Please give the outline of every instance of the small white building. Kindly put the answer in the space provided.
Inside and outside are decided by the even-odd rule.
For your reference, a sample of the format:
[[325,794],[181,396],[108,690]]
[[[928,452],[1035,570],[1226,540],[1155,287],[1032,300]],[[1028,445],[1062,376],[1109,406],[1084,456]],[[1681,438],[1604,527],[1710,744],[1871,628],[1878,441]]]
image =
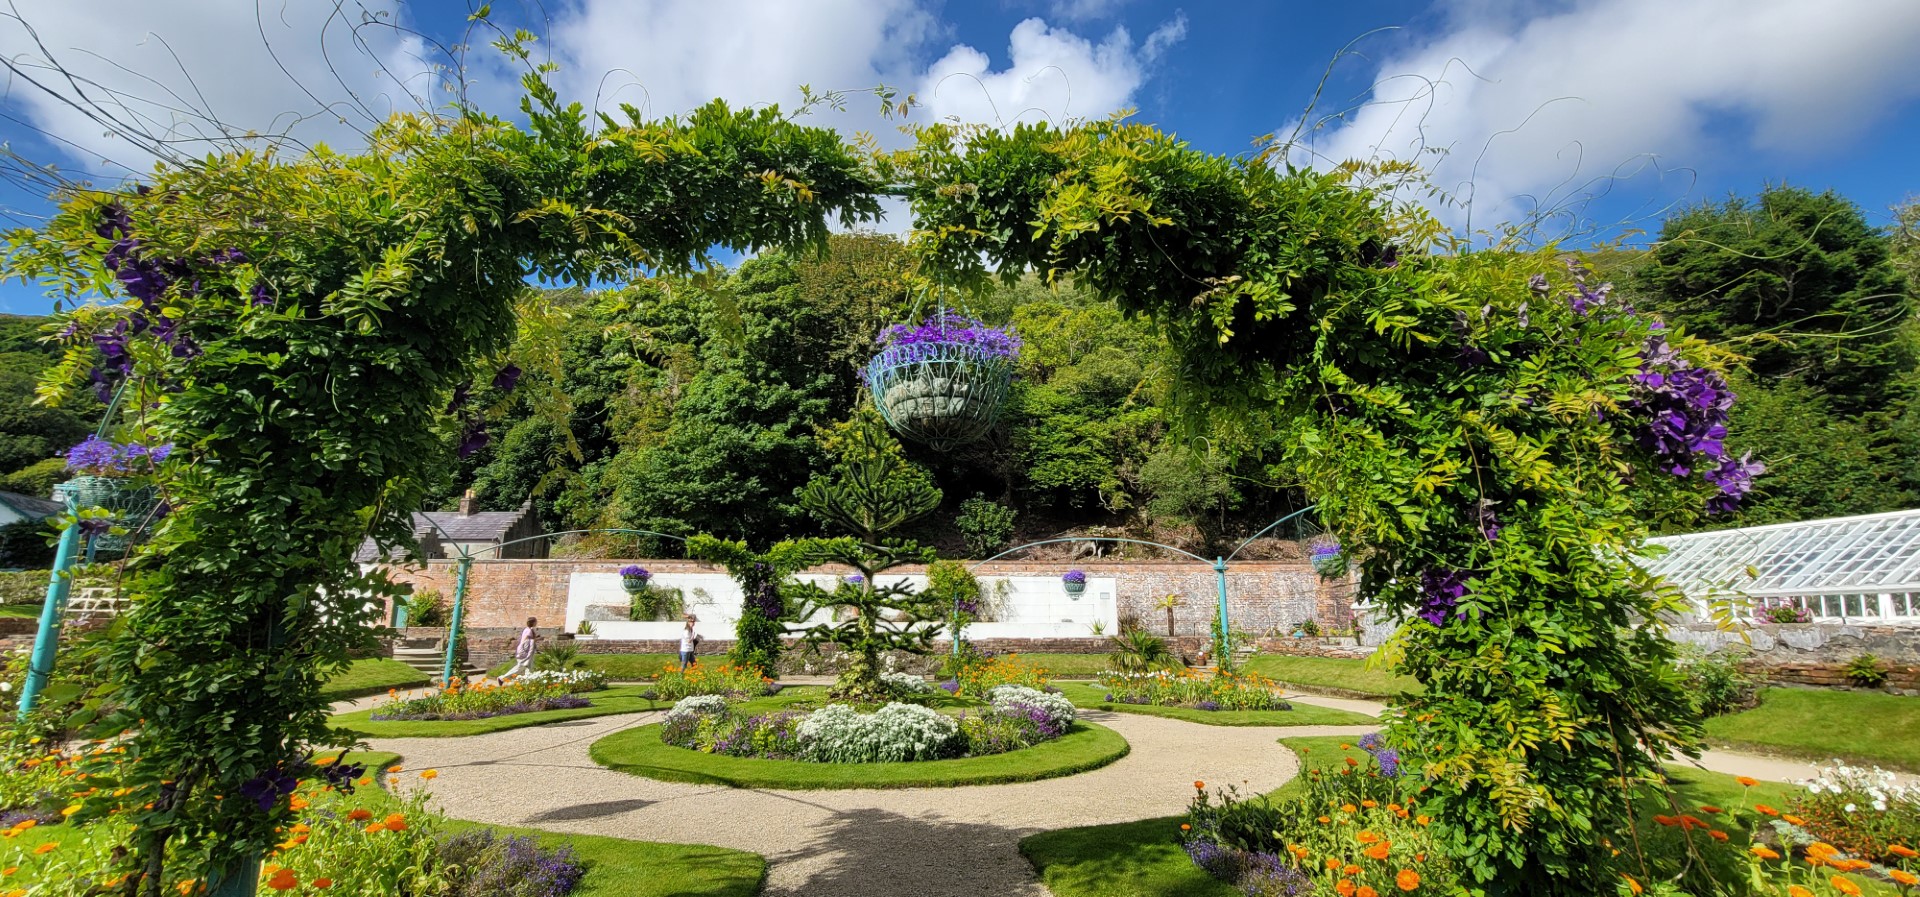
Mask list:
[[1646,561],[1649,570],[1673,583],[1693,599],[1703,616],[1711,600],[1743,595],[1757,603],[1790,603],[1808,610],[1816,623],[1920,624],[1920,509],[1679,535],[1648,540],[1667,551]]

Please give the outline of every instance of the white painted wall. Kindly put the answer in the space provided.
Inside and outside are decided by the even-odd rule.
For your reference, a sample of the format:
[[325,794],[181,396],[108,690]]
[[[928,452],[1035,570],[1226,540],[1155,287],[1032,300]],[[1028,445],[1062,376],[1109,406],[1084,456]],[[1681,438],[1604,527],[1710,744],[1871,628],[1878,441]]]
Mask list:
[[[1084,591],[1076,596],[1068,595],[1057,577],[1004,577],[983,580],[983,600],[994,606],[994,621],[975,623],[966,630],[969,638],[1045,638],[1091,636],[1093,623],[1100,622],[1106,635],[1118,632],[1117,579],[1090,576]],[[709,639],[731,639],[743,605],[743,594],[731,577],[716,573],[663,573],[653,576],[653,585],[681,589],[689,611],[697,616],[696,632]],[[626,605],[630,600],[616,573],[576,572],[570,576],[566,622],[567,631],[576,631],[588,605]],[[594,637],[609,639],[677,639],[684,629],[681,622],[613,622],[594,622]],[[917,588],[925,588],[925,576],[877,576],[879,586],[905,582]],[[839,579],[833,575],[806,574],[795,578],[831,589]],[[806,622],[823,622],[828,618],[823,612]]]

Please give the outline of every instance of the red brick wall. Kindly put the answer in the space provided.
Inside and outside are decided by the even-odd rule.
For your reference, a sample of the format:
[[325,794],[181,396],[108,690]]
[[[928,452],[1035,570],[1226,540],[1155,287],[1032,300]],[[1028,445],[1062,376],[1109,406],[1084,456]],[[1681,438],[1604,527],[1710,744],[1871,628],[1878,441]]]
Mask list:
[[[724,573],[715,565],[679,560],[602,560],[561,558],[533,560],[478,560],[473,563],[464,615],[465,625],[476,627],[515,627],[531,615],[550,625],[564,619],[571,573],[578,572],[616,573],[623,565],[640,564],[655,573]],[[1027,576],[1056,577],[1074,568],[1094,577],[1116,578],[1119,611],[1137,615],[1149,631],[1165,636],[1167,615],[1152,604],[1167,593],[1181,593],[1185,604],[1175,609],[1175,634],[1200,635],[1210,631],[1217,603],[1217,579],[1210,567],[1194,562],[1088,560],[1077,562],[996,561],[975,571],[978,577]],[[1351,584],[1322,580],[1305,563],[1237,562],[1228,570],[1229,614],[1235,626],[1259,635],[1274,630],[1289,631],[1311,615],[1325,628],[1343,628],[1351,622]],[[438,589],[450,603],[454,595],[455,561],[434,559],[422,569],[391,568],[393,578],[421,589]],[[918,573],[923,569],[910,565],[891,572]]]

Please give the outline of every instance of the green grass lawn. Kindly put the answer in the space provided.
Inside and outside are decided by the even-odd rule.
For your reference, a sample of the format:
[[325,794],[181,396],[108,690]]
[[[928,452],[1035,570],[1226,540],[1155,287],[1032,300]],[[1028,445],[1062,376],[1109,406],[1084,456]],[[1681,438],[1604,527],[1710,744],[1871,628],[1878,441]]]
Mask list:
[[1774,688],[1762,690],[1762,703],[1754,709],[1707,720],[1706,731],[1712,741],[1737,749],[1819,760],[1838,758],[1920,773],[1920,699],[1877,692]]
[[593,702],[586,707],[515,714],[472,720],[428,721],[375,721],[370,718],[377,708],[334,715],[331,722],[335,729],[374,738],[420,737],[455,737],[483,734],[555,722],[615,714],[668,709],[672,704],[641,697],[647,686],[621,686],[585,694]]
[[[1195,867],[1175,840],[1182,817],[1173,816],[1112,825],[1081,827],[1042,833],[1024,838],[1019,846],[1055,897],[1234,897],[1241,892],[1214,879]],[[1682,812],[1696,812],[1699,806],[1746,807],[1757,801],[1785,807],[1793,786],[1765,782],[1751,789],[1742,788],[1732,777],[1675,764],[1667,768]],[[1356,748],[1341,749],[1354,740],[1346,737],[1306,737],[1281,740],[1301,758],[1302,774],[1264,797],[1268,800],[1282,800],[1301,792],[1308,769],[1338,769],[1347,757],[1364,758]],[[1675,831],[1648,822],[1640,828],[1650,838],[1673,838]],[[1674,808],[1647,800],[1640,810],[1647,819],[1657,813],[1672,813]],[[1722,826],[1730,832],[1733,843],[1745,843],[1748,836],[1745,827],[1733,822]],[[1878,888],[1856,877],[1868,895],[1892,897],[1892,889]],[[1408,770],[1416,768],[1409,757]]]
[[1289,686],[1308,691],[1324,689],[1367,697],[1390,697],[1405,691],[1418,691],[1419,684],[1410,678],[1367,668],[1367,661],[1360,659],[1261,654],[1250,659],[1246,666],[1247,671],[1261,674]]
[[40,604],[9,604],[0,606],[0,617],[28,618],[33,619],[39,616],[42,608]]
[[[544,848],[570,847],[585,869],[585,876],[569,897],[752,897],[760,892],[766,873],[766,862],[757,854],[709,846],[633,841],[609,837],[558,833],[529,828],[490,825],[460,820],[446,820],[445,829],[450,832],[489,828],[503,836],[531,836]],[[70,851],[75,837],[86,837],[105,828],[77,828],[67,825],[48,825],[26,830],[5,846],[27,852],[46,842],[67,842]],[[367,764],[370,769],[385,769],[400,761],[400,756],[389,752],[351,752],[343,762]],[[378,788],[363,790],[355,802],[376,808],[391,800]],[[34,872],[31,859],[22,864],[22,881],[31,882]],[[263,888],[261,894],[277,893]]]
[[322,697],[334,701],[385,693],[391,688],[408,689],[427,685],[431,682],[427,675],[401,662],[385,658],[371,658],[353,661],[347,670],[328,681],[321,691]]
[[1368,715],[1294,702],[1292,710],[1241,711],[1205,711],[1188,708],[1130,704],[1104,701],[1105,691],[1101,686],[1067,682],[1056,686],[1078,707],[1117,712],[1157,716],[1210,725],[1235,726],[1369,725],[1378,723],[1378,719]]
[[917,762],[847,764],[731,757],[677,747],[661,742],[659,724],[616,732],[591,745],[590,754],[597,763],[623,772],[656,779],[747,788],[812,789],[937,787],[1020,782],[1072,774],[1104,766],[1126,755],[1129,744],[1111,729],[1088,723],[1076,723],[1064,736],[1033,747],[992,756]]

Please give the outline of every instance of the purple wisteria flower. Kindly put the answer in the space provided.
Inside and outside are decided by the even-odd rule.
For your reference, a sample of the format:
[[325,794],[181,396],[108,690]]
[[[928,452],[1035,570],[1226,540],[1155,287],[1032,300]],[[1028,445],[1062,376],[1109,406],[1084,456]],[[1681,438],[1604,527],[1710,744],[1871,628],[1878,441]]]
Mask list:
[[1467,594],[1466,580],[1470,577],[1467,571],[1438,568],[1428,568],[1421,575],[1422,607],[1417,616],[1436,626],[1444,625],[1454,610],[1459,600]]
[[66,469],[79,473],[100,476],[123,476],[150,471],[169,457],[173,448],[171,443],[150,447],[137,442],[119,443],[92,435],[69,449],[66,455]]
[[522,370],[518,365],[509,363],[495,374],[492,383],[494,389],[504,392],[510,392],[514,390],[522,375]]
[[1642,349],[1640,371],[1631,376],[1636,392],[1629,409],[1642,423],[1637,439],[1653,455],[1662,472],[1686,478],[1697,472],[1721,492],[1707,503],[1710,514],[1736,511],[1757,476],[1767,468],[1747,455],[1734,459],[1725,445],[1727,425],[1736,397],[1719,371],[1695,367],[1667,343],[1664,333],[1650,335]]

